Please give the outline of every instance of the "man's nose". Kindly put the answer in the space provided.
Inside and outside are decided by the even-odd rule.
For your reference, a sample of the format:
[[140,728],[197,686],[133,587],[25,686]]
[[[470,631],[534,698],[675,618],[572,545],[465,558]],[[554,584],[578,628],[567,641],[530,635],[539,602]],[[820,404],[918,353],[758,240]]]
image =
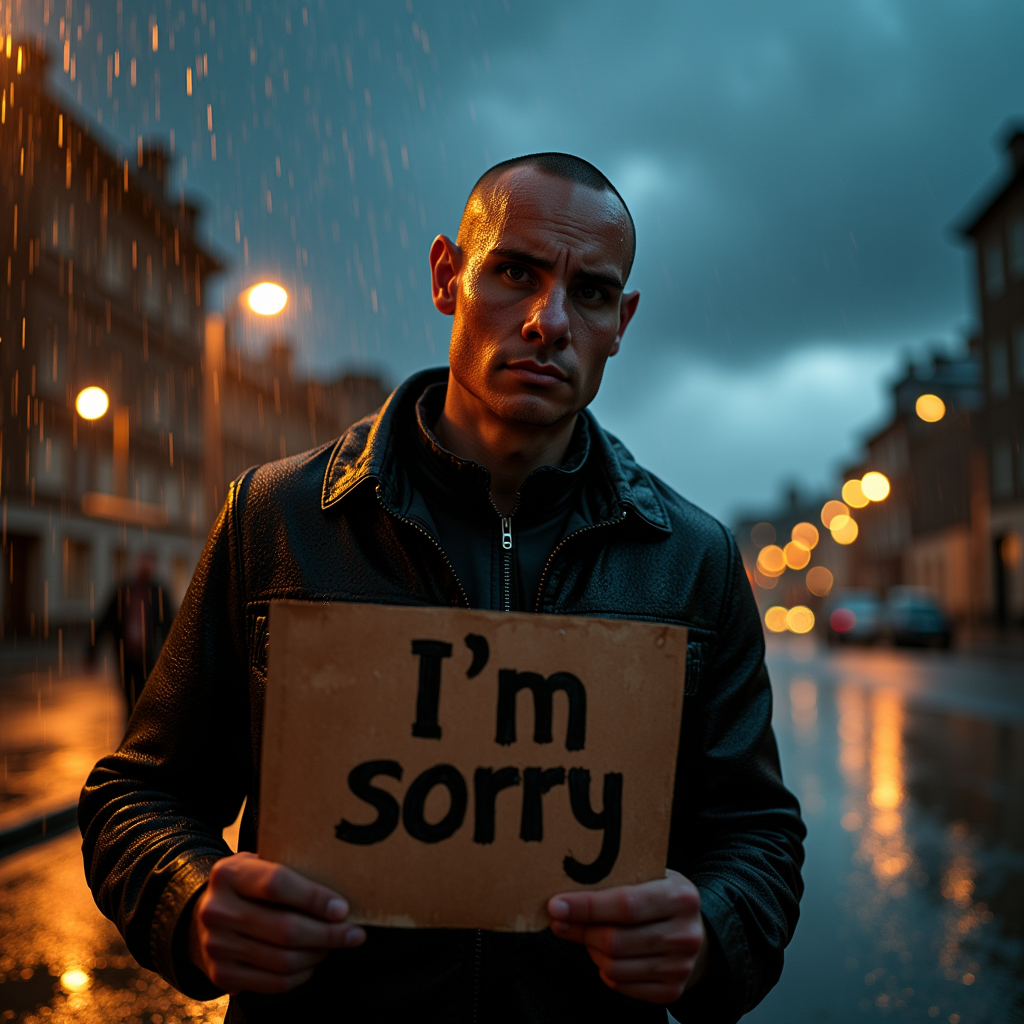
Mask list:
[[551,347],[566,347],[571,341],[571,329],[566,288],[555,284],[537,296],[530,315],[522,328],[522,336],[528,341]]

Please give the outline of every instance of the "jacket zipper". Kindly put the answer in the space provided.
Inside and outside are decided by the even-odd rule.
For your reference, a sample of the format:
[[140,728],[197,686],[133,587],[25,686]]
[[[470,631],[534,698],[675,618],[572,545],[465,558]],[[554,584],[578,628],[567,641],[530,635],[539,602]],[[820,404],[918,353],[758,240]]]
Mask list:
[[501,520],[502,540],[502,560],[503,566],[502,595],[503,611],[512,612],[512,600],[511,596],[513,561],[512,518],[502,516]]
[[550,568],[557,554],[569,541],[578,536],[589,531],[619,523],[626,518],[627,513],[624,508],[617,519],[609,520],[583,527],[566,536],[553,550],[549,556],[542,571],[536,599],[534,611],[540,613],[541,598]]
[[469,602],[465,590],[448,557],[442,546],[432,534],[413,520],[401,515],[390,508],[385,504],[378,488],[376,492],[377,498],[384,510],[395,519],[413,528],[427,538],[437,550],[458,586],[462,605],[469,608]]

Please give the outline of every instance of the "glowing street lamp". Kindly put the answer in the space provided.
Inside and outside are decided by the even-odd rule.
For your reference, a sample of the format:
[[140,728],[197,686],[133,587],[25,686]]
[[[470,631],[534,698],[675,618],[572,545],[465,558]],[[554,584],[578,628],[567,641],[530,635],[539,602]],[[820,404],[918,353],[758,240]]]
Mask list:
[[97,386],[89,386],[80,391],[76,398],[75,406],[78,413],[85,420],[96,420],[102,417],[108,410],[110,403],[109,396],[105,390]]
[[874,503],[882,501],[889,495],[891,488],[888,478],[883,474],[877,471],[870,471],[861,478],[860,484],[864,496]]
[[941,398],[933,394],[922,394],[917,399],[915,405],[916,414],[922,421],[930,423],[937,422],[943,418],[946,412],[946,406]]
[[281,312],[287,304],[288,298],[288,293],[283,287],[275,283],[267,281],[259,283],[249,289],[246,295],[247,304],[252,311],[261,316],[272,316]]

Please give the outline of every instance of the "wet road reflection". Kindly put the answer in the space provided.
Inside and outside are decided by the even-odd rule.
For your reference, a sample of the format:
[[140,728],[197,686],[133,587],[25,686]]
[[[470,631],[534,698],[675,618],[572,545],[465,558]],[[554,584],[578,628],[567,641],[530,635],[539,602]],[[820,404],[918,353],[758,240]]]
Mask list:
[[84,881],[78,833],[70,833],[0,862],[0,1020],[33,1023],[45,1021],[87,1024],[166,1024],[220,1022],[228,999],[201,1004],[178,993],[157,976],[138,967],[112,925],[97,912]]
[[1024,681],[1021,663],[983,661],[966,657],[873,650],[825,651],[800,641],[777,644],[769,654],[776,700],[775,724],[786,777],[801,799],[810,830],[803,915],[780,985],[747,1020],[759,1022],[848,1021],[878,1017],[966,1024],[1024,1021]]

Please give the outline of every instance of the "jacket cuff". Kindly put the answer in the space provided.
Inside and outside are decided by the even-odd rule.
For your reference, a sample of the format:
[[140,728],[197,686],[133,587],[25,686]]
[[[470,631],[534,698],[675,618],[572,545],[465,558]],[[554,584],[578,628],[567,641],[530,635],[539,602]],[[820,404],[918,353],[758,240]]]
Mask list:
[[749,951],[742,929],[732,908],[725,899],[711,889],[699,885],[702,913],[708,941],[707,959],[704,973],[698,983],[668,1008],[672,1016],[682,1021],[697,1021],[709,1024],[734,1024],[743,1016],[748,977]]
[[190,959],[188,949],[188,930],[193,906],[208,882],[210,871],[218,857],[207,856],[184,862],[170,878],[162,891],[152,922],[150,941],[150,953],[155,970],[179,991],[197,1000],[212,1000],[224,994]]

